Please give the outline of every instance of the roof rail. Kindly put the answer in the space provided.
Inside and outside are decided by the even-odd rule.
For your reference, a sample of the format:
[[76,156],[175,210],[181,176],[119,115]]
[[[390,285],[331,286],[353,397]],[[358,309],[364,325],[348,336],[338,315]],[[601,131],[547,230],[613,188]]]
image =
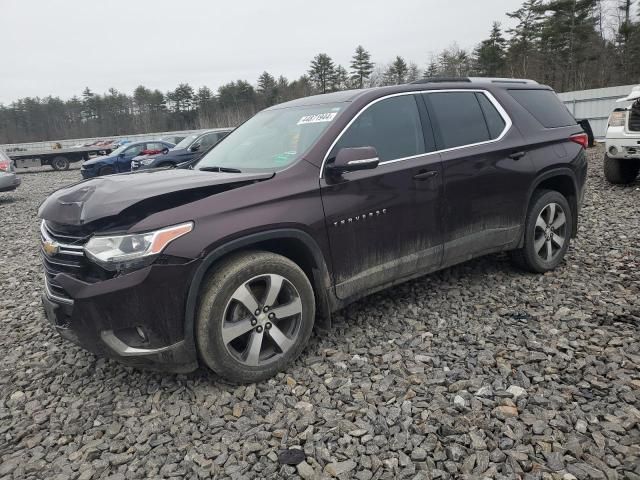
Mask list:
[[430,77],[417,80],[409,83],[414,84],[437,83],[462,82],[470,83],[471,79],[467,77],[454,77],[439,76],[435,77]]
[[496,83],[519,84],[529,84],[538,85],[538,82],[534,81],[535,80],[512,78],[508,78],[486,77],[470,77],[470,81],[477,83]]

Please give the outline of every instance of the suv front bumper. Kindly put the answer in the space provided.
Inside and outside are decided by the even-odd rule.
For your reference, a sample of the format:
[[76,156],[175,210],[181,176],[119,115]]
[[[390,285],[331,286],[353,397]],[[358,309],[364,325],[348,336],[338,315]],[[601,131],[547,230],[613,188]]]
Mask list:
[[184,337],[184,325],[186,298],[196,261],[179,265],[155,265],[114,278],[90,284],[61,273],[55,278],[56,284],[63,285],[66,296],[61,296],[51,291],[46,280],[42,301],[48,322],[64,338],[95,354],[112,358],[131,366],[178,373],[185,373],[195,370],[198,365],[194,341]]
[[606,153],[610,158],[627,159],[640,159],[640,132],[629,132],[623,127],[609,127],[606,139]]

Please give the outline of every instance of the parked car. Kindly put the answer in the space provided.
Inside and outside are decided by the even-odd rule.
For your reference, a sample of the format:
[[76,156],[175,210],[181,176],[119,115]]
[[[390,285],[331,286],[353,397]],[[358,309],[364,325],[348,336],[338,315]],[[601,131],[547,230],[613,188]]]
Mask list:
[[609,182],[615,184],[630,184],[637,178],[640,171],[640,85],[633,88],[631,93],[617,102],[633,102],[630,107],[615,109],[609,118],[604,159],[604,175]]
[[16,174],[14,170],[14,166],[12,160],[0,149],[0,192],[6,192],[14,190],[21,184],[21,180]]
[[144,159],[137,159],[131,165],[131,170],[138,170],[156,168],[173,167],[181,163],[188,162],[195,160],[201,156],[208,150],[230,133],[234,129],[218,129],[190,135],[185,138],[167,153],[155,156],[150,156]]
[[99,156],[87,161],[82,164],[81,171],[83,178],[89,178],[117,173],[127,172],[131,170],[131,160],[136,157],[146,150],[162,151],[169,150],[175,146],[171,143],[160,141],[143,141],[141,142],[128,143],[114,150],[108,155]]
[[51,195],[40,208],[46,278],[43,300],[48,319],[61,335],[88,349],[136,365],[185,372],[203,364],[232,381],[253,382],[268,378],[284,368],[302,352],[315,324],[327,329],[334,311],[372,292],[491,252],[510,251],[517,264],[532,272],[548,272],[560,265],[576,232],[587,171],[585,133],[550,88],[525,80],[462,79],[458,81],[424,83],[340,92],[296,100],[261,111],[190,167],[114,176],[69,186]]

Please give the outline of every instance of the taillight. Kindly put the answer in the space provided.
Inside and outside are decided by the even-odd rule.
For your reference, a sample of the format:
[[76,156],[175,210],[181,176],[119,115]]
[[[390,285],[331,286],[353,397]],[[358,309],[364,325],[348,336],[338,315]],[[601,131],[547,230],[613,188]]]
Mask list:
[[585,133],[579,133],[581,134],[576,134],[569,137],[569,140],[580,145],[585,149],[587,149],[589,145],[589,139],[587,134]]
[[11,166],[11,164],[9,160],[0,160],[0,171],[4,171],[6,172],[10,170]]

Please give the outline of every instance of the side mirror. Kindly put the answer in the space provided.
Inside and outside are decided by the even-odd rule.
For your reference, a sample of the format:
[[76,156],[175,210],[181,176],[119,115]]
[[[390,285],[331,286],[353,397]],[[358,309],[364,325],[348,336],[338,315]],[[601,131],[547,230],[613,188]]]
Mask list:
[[334,162],[326,165],[326,168],[331,172],[338,174],[355,171],[374,169],[378,166],[379,162],[378,153],[374,147],[350,147],[340,149],[337,154]]
[[190,151],[195,152],[199,151],[201,147],[201,144],[195,144],[190,147]]
[[123,158],[125,155],[124,151],[123,153],[122,151],[120,154],[119,152],[119,157]]

